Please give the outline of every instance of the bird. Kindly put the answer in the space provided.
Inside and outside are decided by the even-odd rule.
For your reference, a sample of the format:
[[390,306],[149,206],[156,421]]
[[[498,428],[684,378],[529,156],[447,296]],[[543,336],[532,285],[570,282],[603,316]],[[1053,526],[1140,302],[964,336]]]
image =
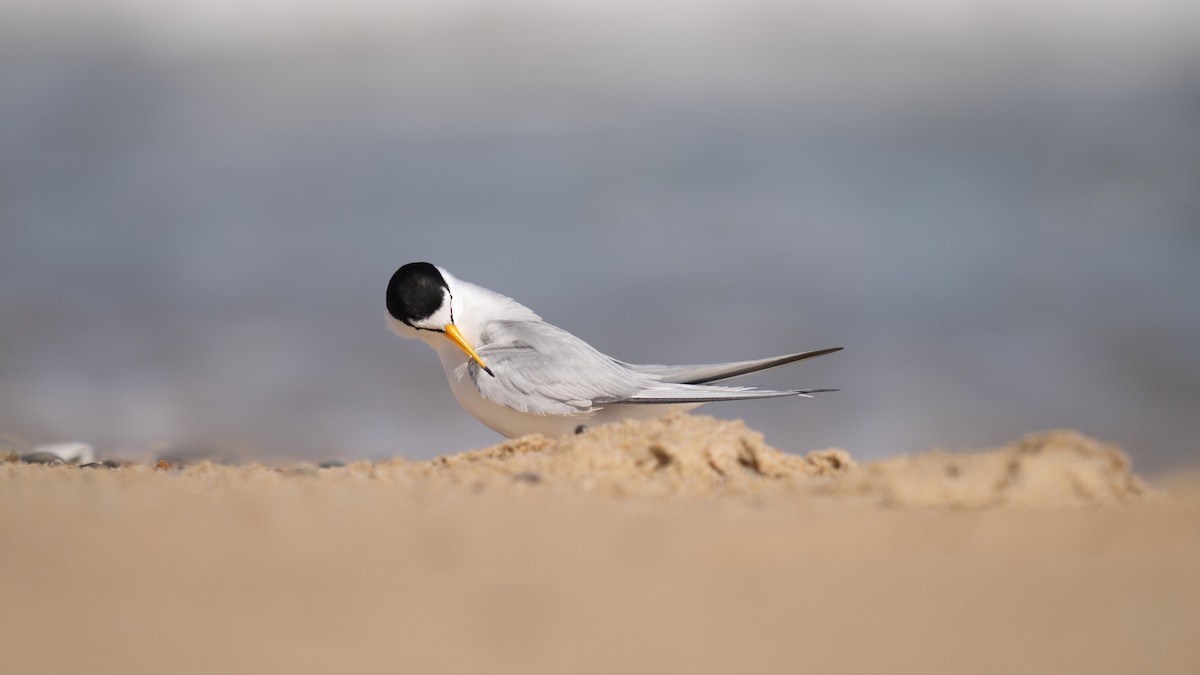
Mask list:
[[543,320],[537,313],[507,296],[455,277],[443,268],[428,262],[411,262],[400,267],[389,280],[386,297],[389,328],[400,337],[422,340],[437,352],[453,394],[461,406],[484,425],[509,438],[532,434],[556,437],[580,432],[589,427],[625,419],[657,418],[676,410],[689,410],[709,402],[812,395],[834,389],[773,390],[716,385],[710,383],[839,351],[841,346],[754,360],[702,365],[652,365],[627,363],[607,356],[578,337]]

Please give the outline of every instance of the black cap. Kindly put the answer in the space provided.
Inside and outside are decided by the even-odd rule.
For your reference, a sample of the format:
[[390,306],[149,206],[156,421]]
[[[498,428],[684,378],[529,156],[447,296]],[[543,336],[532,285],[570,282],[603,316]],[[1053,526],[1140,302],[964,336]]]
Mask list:
[[444,297],[444,291],[448,291],[448,285],[438,269],[428,262],[417,262],[404,265],[395,272],[388,285],[386,302],[389,315],[409,326],[432,315],[441,307]]

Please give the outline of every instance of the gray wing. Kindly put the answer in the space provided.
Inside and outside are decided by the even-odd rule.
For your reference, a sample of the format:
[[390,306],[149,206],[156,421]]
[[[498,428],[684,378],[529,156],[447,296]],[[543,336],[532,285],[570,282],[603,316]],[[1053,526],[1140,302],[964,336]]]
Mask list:
[[657,365],[623,364],[635,372],[651,375],[662,381],[687,384],[702,384],[760,371],[839,351],[842,347],[837,347],[762,359],[717,364],[695,365]]
[[469,373],[479,392],[484,398],[521,412],[558,415],[588,412],[599,404],[626,399],[655,384],[655,377],[632,370],[598,351],[579,338],[553,325],[538,321],[493,321],[484,328],[480,345],[475,346],[478,354],[494,373],[494,377],[486,374],[472,361],[469,366]]
[[[612,359],[566,331],[542,321],[493,321],[485,327],[476,351],[495,375],[488,375],[472,361],[468,364],[470,376],[483,398],[519,411],[535,414],[583,414],[606,404],[678,404],[808,395],[826,390],[794,390],[780,391],[698,384],[759,370],[834,351],[840,348],[754,361],[706,366],[635,366]],[[673,381],[673,376],[688,377],[688,382]]]

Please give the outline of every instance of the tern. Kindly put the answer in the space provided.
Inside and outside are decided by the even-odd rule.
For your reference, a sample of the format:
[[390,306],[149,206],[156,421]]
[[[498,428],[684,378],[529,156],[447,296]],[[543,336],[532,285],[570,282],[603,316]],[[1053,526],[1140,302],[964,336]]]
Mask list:
[[574,335],[547,322],[530,309],[508,297],[454,277],[444,269],[427,262],[413,262],[398,268],[388,284],[386,301],[389,327],[400,337],[421,339],[437,352],[454,396],[465,410],[488,427],[510,438],[536,433],[554,437],[579,432],[583,427],[625,419],[659,417],[675,410],[688,410],[709,402],[797,396],[806,397],[832,389],[771,390],[708,384],[838,351],[837,347],[755,360],[703,365],[644,365],[628,363],[609,357]]

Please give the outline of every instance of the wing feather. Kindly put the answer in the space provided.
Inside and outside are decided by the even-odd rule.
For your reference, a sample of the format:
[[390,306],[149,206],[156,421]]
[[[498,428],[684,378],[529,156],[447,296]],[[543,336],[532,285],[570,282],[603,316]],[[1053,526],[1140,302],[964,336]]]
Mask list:
[[655,382],[652,377],[629,369],[562,329],[541,321],[493,321],[485,327],[480,345],[475,348],[496,376],[489,376],[471,362],[470,375],[483,398],[519,411],[536,414],[572,414],[591,411],[597,402],[623,399],[634,395]]
[[783,391],[746,388],[699,386],[679,384],[668,384],[665,388],[649,389],[622,400],[611,402],[623,404],[670,404],[703,403],[719,401],[732,401],[794,396],[808,396],[808,393],[800,391]]

